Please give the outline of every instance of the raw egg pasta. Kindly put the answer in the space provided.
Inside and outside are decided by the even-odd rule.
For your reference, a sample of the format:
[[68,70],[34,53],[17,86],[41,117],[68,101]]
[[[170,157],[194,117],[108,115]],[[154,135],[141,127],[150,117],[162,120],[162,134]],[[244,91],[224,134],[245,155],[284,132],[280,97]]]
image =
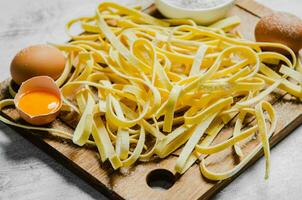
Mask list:
[[[266,179],[269,173],[269,139],[276,128],[276,114],[273,107],[267,100],[267,96],[278,88],[302,99],[301,73],[295,68],[300,65],[291,49],[281,44],[253,42],[243,39],[240,33],[229,31],[239,24],[238,16],[222,20],[208,27],[200,26],[188,19],[157,19],[138,10],[107,2],[99,5],[94,16],[77,18],[67,24],[68,33],[72,40],[66,44],[54,45],[66,54],[68,59],[63,73],[56,83],[60,86],[64,104],[63,109],[67,113],[65,120],[75,113],[80,118],[72,136],[60,130],[27,126],[15,123],[1,117],[3,122],[24,128],[50,131],[59,136],[70,138],[76,145],[95,144],[100,154],[102,162],[108,160],[114,169],[132,165],[138,160],[147,161],[155,157],[165,158],[181,147],[179,156],[175,164],[175,170],[182,175],[191,165],[200,160],[200,171],[207,178],[213,180],[222,180],[230,177],[237,172],[263,148],[266,161]],[[224,172],[213,172],[209,170],[205,159],[207,155],[216,153],[233,146],[241,161],[236,167]],[[242,143],[252,136],[259,136],[261,141],[255,149],[246,156],[241,149]],[[213,141],[227,124],[233,124],[234,128],[232,136],[218,144],[212,145]],[[260,51],[263,46],[279,48],[290,53],[291,59],[278,53]],[[82,27],[84,33],[73,36],[69,31],[76,23]],[[279,71],[272,70],[266,63],[283,63]],[[3,100],[0,108],[12,104],[12,100]],[[249,127],[245,122],[250,117],[255,119]]]

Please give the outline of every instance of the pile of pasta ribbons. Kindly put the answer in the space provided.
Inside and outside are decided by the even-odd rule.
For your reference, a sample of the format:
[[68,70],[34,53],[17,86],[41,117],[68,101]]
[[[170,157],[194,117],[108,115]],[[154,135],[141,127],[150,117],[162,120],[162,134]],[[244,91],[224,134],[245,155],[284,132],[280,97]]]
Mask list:
[[[179,155],[175,164],[175,171],[181,174],[185,173],[196,161],[200,161],[200,172],[207,178],[213,180],[222,180],[230,177],[237,172],[263,148],[266,161],[266,179],[269,174],[270,158],[269,139],[274,132],[277,123],[275,110],[268,101],[268,95],[278,89],[302,99],[302,84],[301,65],[292,50],[282,44],[268,43],[257,43],[244,39],[239,32],[230,31],[241,22],[238,17],[227,18],[209,26],[200,26],[190,19],[158,19],[144,13],[137,8],[130,8],[107,2],[99,5],[94,16],[77,18],[67,24],[68,33],[73,40],[65,44],[55,46],[65,53],[68,59],[64,72],[56,82],[61,89],[64,104],[63,110],[69,114],[63,117],[67,120],[76,114],[80,118],[72,135],[61,130],[23,125],[1,117],[1,121],[24,128],[48,131],[57,136],[72,139],[73,143],[82,146],[88,143],[96,145],[102,161],[108,160],[114,169],[131,166],[137,161],[147,161],[155,157],[165,158],[180,148]],[[205,159],[207,155],[217,153],[233,146],[236,153],[241,159],[240,163],[230,170],[220,173],[209,170]],[[234,126],[232,136],[219,144],[211,145],[224,127],[230,124]],[[255,136],[261,137],[261,141],[253,151],[245,156],[242,150],[242,142],[251,140]],[[261,47],[273,47],[288,52],[289,58],[276,52],[262,51]],[[70,29],[79,24],[84,32],[73,36]],[[0,108],[10,105],[14,102],[10,99],[1,102]],[[255,118],[249,127],[246,123],[247,118]],[[279,65],[278,71],[274,70],[267,65]]]

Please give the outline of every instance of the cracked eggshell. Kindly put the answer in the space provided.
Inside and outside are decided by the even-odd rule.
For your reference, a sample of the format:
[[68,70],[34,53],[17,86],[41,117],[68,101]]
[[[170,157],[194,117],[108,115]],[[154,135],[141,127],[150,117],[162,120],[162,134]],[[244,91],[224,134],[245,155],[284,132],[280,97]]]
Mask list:
[[[14,99],[15,106],[21,117],[23,119],[27,122],[34,125],[43,125],[48,124],[55,120],[59,113],[62,106],[62,99],[60,90],[56,84],[55,83],[53,79],[47,76],[36,76],[22,83]],[[32,91],[36,91],[38,90],[43,90],[51,93],[55,95],[59,98],[59,104],[55,110],[49,113],[45,114],[38,115],[32,116],[22,111],[19,106],[18,106],[20,98],[25,94]]]

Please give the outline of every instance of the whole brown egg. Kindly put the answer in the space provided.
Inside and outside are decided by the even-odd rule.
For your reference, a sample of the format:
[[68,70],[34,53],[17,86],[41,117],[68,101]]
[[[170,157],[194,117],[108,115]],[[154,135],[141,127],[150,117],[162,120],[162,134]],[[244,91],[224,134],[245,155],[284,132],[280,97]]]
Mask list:
[[48,45],[35,45],[26,48],[20,51],[14,58],[11,64],[10,70],[13,81],[19,85],[23,82],[33,77],[38,76],[49,76],[55,80],[60,77],[64,69],[66,59],[62,52],[56,48]]
[[[277,12],[261,18],[257,24],[255,28],[255,38],[257,42],[266,42],[281,43],[291,48],[296,54],[302,47],[302,20],[298,17],[294,15],[288,13],[282,12]],[[281,53],[289,53],[279,49],[271,48],[263,48],[269,50],[277,51]]]

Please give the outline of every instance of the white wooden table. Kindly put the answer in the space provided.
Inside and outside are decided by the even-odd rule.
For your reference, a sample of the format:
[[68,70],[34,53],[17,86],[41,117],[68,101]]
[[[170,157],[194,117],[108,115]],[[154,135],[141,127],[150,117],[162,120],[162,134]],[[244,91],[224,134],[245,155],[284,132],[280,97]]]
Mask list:
[[[13,199],[11,200],[62,199],[66,200],[73,199],[106,199],[103,195],[36,147],[24,139],[15,132],[4,125],[0,122],[0,200]],[[64,24],[73,17],[92,13],[100,0],[0,0],[0,7],[0,80],[6,79],[9,75],[9,69],[10,61],[18,50],[29,45],[48,42],[61,41],[63,39],[56,36],[64,34]],[[274,199],[301,199],[302,193],[301,184],[302,186],[302,158],[301,154],[302,150],[302,125],[272,150],[271,160],[272,164],[270,180],[266,181],[263,179],[264,169],[264,160],[262,159],[249,169],[226,188],[213,198],[215,199],[229,199],[236,200],[263,199],[267,200]],[[258,1],[274,9],[287,11],[296,14],[302,18],[302,0],[292,0],[288,1],[282,0],[260,0]],[[141,3],[148,4],[153,0],[121,0],[118,2],[136,4]]]

